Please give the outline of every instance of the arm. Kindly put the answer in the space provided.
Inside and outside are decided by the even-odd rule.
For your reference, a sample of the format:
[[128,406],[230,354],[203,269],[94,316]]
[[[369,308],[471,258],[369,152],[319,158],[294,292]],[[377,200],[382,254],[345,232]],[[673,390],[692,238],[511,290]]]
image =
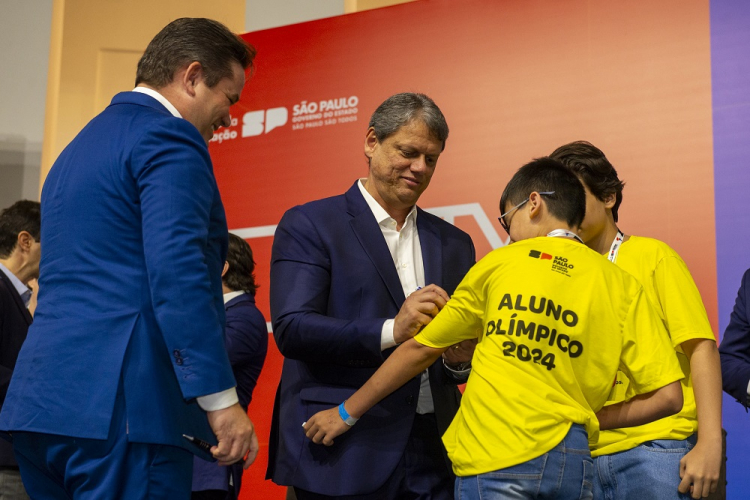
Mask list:
[[[387,396],[424,370],[438,359],[445,349],[438,349],[425,346],[410,338],[395,350],[364,386],[352,395],[345,403],[345,408],[350,415],[359,419],[363,414]],[[341,419],[337,407],[318,413],[309,419],[304,426],[306,436],[318,444],[322,443],[329,447],[334,443],[333,439],[347,431],[350,427]]]
[[[383,360],[381,349],[381,329],[387,318],[356,318],[334,317],[330,311],[335,307],[354,315],[363,307],[368,307],[367,300],[382,302],[382,309],[390,306],[392,299],[386,294],[379,298],[361,289],[369,283],[345,283],[346,290],[337,289],[336,304],[332,304],[332,277],[335,271],[342,272],[345,268],[356,266],[354,259],[349,257],[351,249],[336,249],[340,253],[333,256],[316,229],[316,225],[301,208],[290,209],[283,217],[276,230],[272,252],[270,298],[275,338],[280,351],[287,358],[310,362],[327,363],[350,366],[378,366]],[[444,291],[435,285],[430,285],[408,296],[400,311],[394,311],[394,338],[398,344],[411,337],[433,318],[448,298]],[[370,286],[380,286],[380,277],[376,276],[377,283]],[[338,269],[333,269],[333,260],[337,261]]]
[[596,415],[600,425],[600,429],[605,430],[642,425],[677,413],[682,409],[683,401],[682,391],[680,382],[676,381],[654,391],[636,396],[628,401],[603,407]]
[[690,360],[691,376],[696,403],[697,415],[699,424],[697,445],[681,460],[680,472],[682,480],[678,489],[683,493],[688,493],[693,484],[693,498],[706,497],[718,487],[722,456],[722,427],[721,418],[722,410],[721,371],[719,355],[714,341],[705,339],[694,339],[681,343],[683,350]]
[[[208,153],[204,142],[193,126],[181,120],[169,120],[169,123],[159,123],[145,133],[133,150],[130,163],[138,186],[146,272],[155,316],[177,379],[184,399],[210,397],[234,387],[234,381],[223,340],[220,276],[223,259],[218,256],[217,244],[211,237],[226,228]],[[253,459],[254,427],[238,404],[230,402],[209,408],[208,419],[220,443],[212,449],[213,455],[223,463],[232,463],[242,458],[249,449]]]

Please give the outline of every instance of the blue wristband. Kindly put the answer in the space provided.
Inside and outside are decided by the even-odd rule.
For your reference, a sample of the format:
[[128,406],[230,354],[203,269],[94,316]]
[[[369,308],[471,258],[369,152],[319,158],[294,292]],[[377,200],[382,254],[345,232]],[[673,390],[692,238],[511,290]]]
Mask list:
[[338,407],[338,411],[340,416],[344,422],[349,426],[353,426],[359,419],[353,417],[349,415],[344,406],[344,401]]

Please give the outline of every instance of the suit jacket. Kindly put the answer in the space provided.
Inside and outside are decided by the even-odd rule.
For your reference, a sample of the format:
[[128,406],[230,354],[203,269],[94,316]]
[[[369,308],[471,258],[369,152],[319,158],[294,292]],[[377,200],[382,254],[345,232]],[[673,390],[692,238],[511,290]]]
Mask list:
[[[226,318],[226,345],[235,378],[237,382],[237,391],[240,404],[246,411],[252,399],[252,394],[265,361],[268,343],[268,333],[265,319],[256,306],[254,296],[245,293],[230,300],[225,304]],[[192,491],[217,490],[229,490],[228,499],[236,499],[240,491],[243,468],[241,462],[225,468],[197,457],[194,460]],[[233,488],[229,488],[229,478],[231,474]]]
[[99,439],[106,439],[118,390],[125,401],[130,441],[181,446],[194,452],[198,449],[184,440],[183,433],[215,442],[205,414],[193,399],[235,386],[223,339],[224,312],[220,277],[227,250],[227,226],[206,143],[192,123],[173,116],[152,97],[131,91],[116,95],[108,108],[90,122],[64,150],[51,169],[42,191],[42,254],[40,266],[40,291],[35,319],[21,351],[0,419],[0,429]]
[[[29,326],[33,319],[13,284],[4,272],[0,271],[0,407],[2,407],[20,349],[26,337]],[[7,441],[0,439],[0,466],[17,466],[13,451],[12,445]]]
[[750,269],[743,276],[729,324],[725,331],[719,349],[721,363],[723,387],[724,391],[734,397],[744,406],[748,407],[748,382],[750,382],[750,323],[748,315],[750,311],[748,301],[750,297]]
[[[378,223],[355,183],[346,194],[297,206],[286,212],[277,228],[273,245],[271,273],[271,310],[276,342],[285,359],[273,417],[268,476],[278,484],[295,486],[326,495],[352,495],[372,492],[384,483],[396,467],[404,451],[415,415],[420,379],[416,377],[371,409],[350,432],[338,438],[333,446],[316,445],[305,438],[301,425],[313,414],[340,404],[366,382],[393,349],[381,353],[381,329],[385,320],[396,316],[405,298],[392,258]],[[474,247],[468,234],[418,208],[417,225],[423,257],[426,284],[435,283],[451,294],[475,260]],[[440,434],[444,432],[458,409],[460,393],[439,360],[428,371]]]

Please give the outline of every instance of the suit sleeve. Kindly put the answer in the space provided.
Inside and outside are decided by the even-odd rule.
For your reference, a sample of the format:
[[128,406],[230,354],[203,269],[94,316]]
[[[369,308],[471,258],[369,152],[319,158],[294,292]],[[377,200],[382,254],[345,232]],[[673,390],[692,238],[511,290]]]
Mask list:
[[748,406],[748,382],[750,382],[750,326],[747,313],[747,301],[750,284],[750,269],[743,276],[729,324],[725,331],[719,349],[720,354],[723,384],[723,389],[746,407]]
[[210,246],[209,235],[212,213],[216,208],[216,187],[206,146],[193,126],[183,120],[170,120],[145,133],[132,153],[132,163],[139,190],[145,261],[154,313],[167,350],[164,354],[170,358],[184,398],[190,399],[223,391],[235,386],[223,339],[223,308],[216,310],[221,302],[221,291],[218,279],[222,262],[217,262],[216,250]]
[[353,366],[376,366],[383,361],[380,344],[381,327],[387,318],[344,319],[328,316],[328,303],[331,292],[331,259],[313,223],[300,208],[296,207],[287,212],[278,225],[274,238],[272,254],[270,296],[274,338],[280,351],[285,357],[296,360]]

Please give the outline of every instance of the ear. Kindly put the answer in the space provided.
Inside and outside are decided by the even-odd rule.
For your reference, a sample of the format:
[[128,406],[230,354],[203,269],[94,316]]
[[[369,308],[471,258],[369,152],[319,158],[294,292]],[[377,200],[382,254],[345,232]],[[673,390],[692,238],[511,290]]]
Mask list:
[[22,252],[26,252],[30,251],[31,247],[35,240],[28,231],[21,231],[18,235],[17,239],[17,243],[16,247]]
[[364,151],[366,156],[371,159],[376,148],[379,143],[373,127],[369,127],[367,131],[365,139]]
[[535,191],[533,191],[529,196],[529,200],[528,204],[530,209],[529,214],[530,219],[534,219],[542,214],[543,206],[544,203],[542,195]]
[[222,278],[225,276],[229,269],[229,265],[228,261],[225,261],[222,272],[221,276]]
[[604,197],[604,204],[606,209],[610,209],[611,210],[614,206],[616,202],[616,194],[614,193],[610,193]]
[[197,84],[203,81],[203,69],[201,63],[194,61],[185,69],[181,80],[183,87],[190,96],[195,97]]

